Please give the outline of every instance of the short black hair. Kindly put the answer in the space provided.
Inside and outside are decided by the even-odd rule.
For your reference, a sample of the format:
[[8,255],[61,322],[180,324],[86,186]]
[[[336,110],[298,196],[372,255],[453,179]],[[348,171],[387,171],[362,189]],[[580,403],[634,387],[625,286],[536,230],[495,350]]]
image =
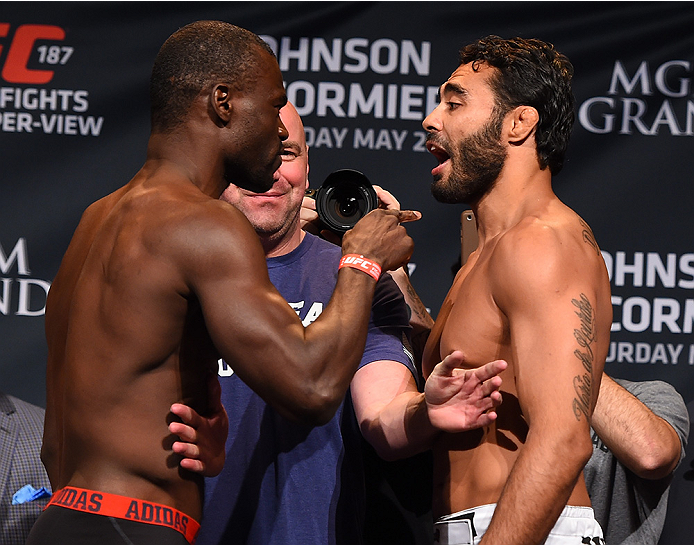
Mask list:
[[498,69],[490,80],[498,104],[505,113],[518,106],[525,105],[534,107],[540,114],[535,136],[538,158],[541,169],[549,167],[551,173],[556,174],[561,170],[574,121],[574,99],[571,87],[573,67],[566,56],[556,51],[553,45],[537,39],[503,39],[497,36],[488,36],[468,45],[460,50],[460,64],[472,63],[473,70],[477,70],[481,62]]
[[170,36],[162,46],[155,60],[152,72],[150,86],[151,117],[152,131],[165,132],[170,131],[183,121],[195,97],[215,83],[222,81],[230,84],[235,91],[252,88],[257,79],[257,67],[261,52],[274,54],[268,45],[254,33],[223,21],[198,21],[185,26]]

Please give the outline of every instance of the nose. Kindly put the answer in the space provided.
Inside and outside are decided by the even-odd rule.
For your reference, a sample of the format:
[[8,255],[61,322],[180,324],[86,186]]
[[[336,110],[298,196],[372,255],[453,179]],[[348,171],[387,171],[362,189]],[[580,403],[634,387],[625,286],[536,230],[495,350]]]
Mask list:
[[278,117],[279,122],[278,127],[278,135],[281,141],[285,141],[288,137],[288,131],[286,127],[282,121],[281,118]]
[[422,124],[423,128],[428,132],[439,131],[441,130],[441,121],[439,113],[440,104],[423,120]]

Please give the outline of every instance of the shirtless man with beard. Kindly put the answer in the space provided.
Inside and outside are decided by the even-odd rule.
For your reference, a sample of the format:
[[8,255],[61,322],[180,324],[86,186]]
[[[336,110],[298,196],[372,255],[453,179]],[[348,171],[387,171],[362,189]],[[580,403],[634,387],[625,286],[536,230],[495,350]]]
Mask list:
[[253,33],[223,22],[197,21],[174,33],[162,47],[155,62],[151,80],[152,128],[145,164],[129,183],[88,207],[80,221],[48,296],[45,321],[48,347],[46,417],[42,455],[55,495],[32,529],[27,544],[192,544],[202,509],[203,477],[178,467],[181,457],[171,449],[176,438],[167,427],[175,417],[170,409],[175,402],[187,403],[205,417],[215,410],[219,430],[226,434],[225,414],[209,385],[221,355],[241,378],[283,416],[315,426],[329,420],[342,401],[363,351],[377,272],[406,264],[414,245],[399,222],[418,219],[416,212],[376,210],[344,237],[343,254],[363,254],[363,259],[339,270],[334,296],[320,317],[307,329],[269,281],[263,250],[255,232],[242,213],[218,198],[231,182],[260,193],[271,188],[288,133],[278,114],[287,101],[278,64],[269,47]]
[[497,411],[498,419],[480,430],[439,436],[434,442],[434,494],[435,536],[438,544],[468,544],[513,545],[602,543],[602,532],[594,519],[581,470],[591,455],[590,419],[596,400],[609,341],[612,312],[608,274],[590,227],[554,194],[551,181],[561,168],[574,117],[571,87],[572,65],[550,45],[538,40],[505,40],[491,36],[462,49],[459,66],[440,89],[441,103],[422,123],[428,134],[428,149],[441,163],[433,169],[432,194],[443,203],[469,203],[478,221],[479,246],[457,274],[426,345],[423,362],[425,376],[448,352],[462,350],[471,369],[498,358],[508,361],[501,390],[504,401]]

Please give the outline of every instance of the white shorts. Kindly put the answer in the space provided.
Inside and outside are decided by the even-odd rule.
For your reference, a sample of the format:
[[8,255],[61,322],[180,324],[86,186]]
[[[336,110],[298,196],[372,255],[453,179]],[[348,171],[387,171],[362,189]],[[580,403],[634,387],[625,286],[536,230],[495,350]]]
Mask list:
[[[434,525],[434,545],[478,545],[482,537],[488,528],[497,504],[489,504],[441,517]],[[566,506],[545,541],[545,545],[604,545],[603,533],[599,523],[595,520],[592,508],[577,506]]]

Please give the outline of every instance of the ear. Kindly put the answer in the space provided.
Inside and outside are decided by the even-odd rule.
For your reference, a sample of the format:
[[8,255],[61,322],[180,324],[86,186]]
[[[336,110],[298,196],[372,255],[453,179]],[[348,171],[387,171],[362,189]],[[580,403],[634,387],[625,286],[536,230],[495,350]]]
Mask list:
[[209,96],[210,103],[210,107],[215,116],[220,120],[221,124],[227,124],[231,118],[232,108],[231,91],[228,84],[219,83],[214,86]]
[[527,139],[534,131],[539,121],[539,114],[535,108],[530,106],[519,106],[510,112],[510,121],[511,125],[508,134],[509,142],[516,144],[521,143]]

